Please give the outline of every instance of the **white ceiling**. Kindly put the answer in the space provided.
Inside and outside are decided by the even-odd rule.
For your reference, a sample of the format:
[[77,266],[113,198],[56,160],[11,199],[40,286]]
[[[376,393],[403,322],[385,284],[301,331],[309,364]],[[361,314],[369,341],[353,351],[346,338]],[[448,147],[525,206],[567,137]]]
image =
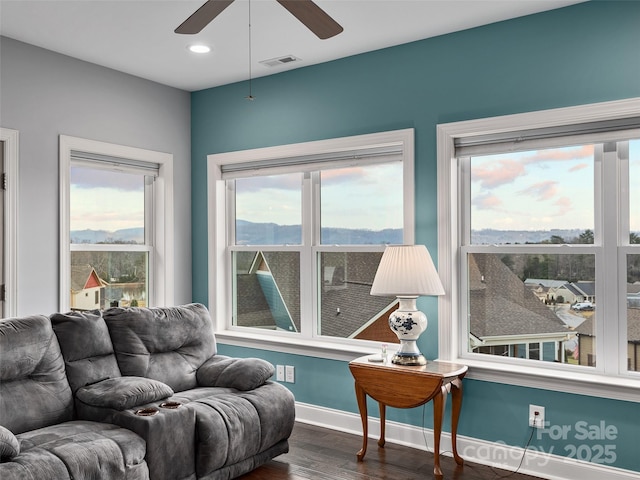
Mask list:
[[[84,60],[185,90],[192,91],[249,79],[249,4],[251,9],[251,74],[254,78],[391,46],[579,3],[585,0],[316,0],[317,4],[344,27],[344,32],[330,39],[320,40],[274,0],[236,0],[199,34],[192,36],[178,35],[172,31],[206,0],[0,0],[0,33],[5,36]],[[258,62],[287,55],[298,57],[302,61],[268,68]],[[192,43],[203,43],[212,47],[210,54],[196,55],[185,48]]]

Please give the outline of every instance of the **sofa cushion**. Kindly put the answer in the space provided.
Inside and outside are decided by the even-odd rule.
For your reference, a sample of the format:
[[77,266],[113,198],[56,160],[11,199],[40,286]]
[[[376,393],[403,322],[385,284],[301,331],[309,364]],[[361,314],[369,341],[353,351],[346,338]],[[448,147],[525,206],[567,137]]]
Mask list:
[[295,420],[295,409],[294,398],[290,391],[278,383],[268,382],[257,389],[246,392],[221,393],[202,398],[184,405],[186,409],[195,410],[198,445],[196,449],[196,471],[199,478],[207,478],[213,471],[236,464],[268,450],[290,436]]
[[100,311],[92,312],[80,312],[58,313],[54,314],[50,317],[54,331],[58,339],[65,362],[67,376],[71,387],[74,394],[79,388],[110,378],[121,377],[108,329]]
[[76,394],[78,400],[84,403],[95,407],[110,408],[117,410],[123,410],[170,397],[174,392],[169,386],[161,382],[155,380],[139,377],[128,376],[104,380],[98,383],[80,388]]
[[212,322],[206,307],[200,304],[190,304],[176,307],[138,308],[112,308],[105,311],[103,315],[111,336],[120,370],[123,375],[152,378],[168,385],[177,392],[197,387],[196,371],[204,362],[216,353],[216,346]]
[[275,370],[272,364],[262,359],[256,358],[233,358],[217,355],[210,359],[198,369],[197,375],[198,385],[208,387],[225,387],[234,388],[238,390],[246,391],[254,389],[264,384],[269,378],[273,376]]
[[0,426],[0,461],[10,459],[18,455],[20,451],[20,446],[19,442],[13,433],[9,430],[2,426]]
[[[5,478],[90,479],[110,480],[115,479],[133,479],[140,480],[149,478],[148,468],[145,461],[145,441],[135,433],[111,424],[83,421],[71,421],[23,433],[17,436],[21,440],[22,453],[10,463],[5,463],[1,466],[7,469],[16,464],[20,467],[21,476],[17,477],[9,475]],[[49,473],[50,476],[43,476],[42,470],[45,465],[56,468],[57,463],[63,466],[66,475]]]
[[65,368],[59,345],[48,317],[38,315],[26,317],[0,320],[0,423],[15,434],[71,420],[73,416],[73,402],[71,390],[65,374]]

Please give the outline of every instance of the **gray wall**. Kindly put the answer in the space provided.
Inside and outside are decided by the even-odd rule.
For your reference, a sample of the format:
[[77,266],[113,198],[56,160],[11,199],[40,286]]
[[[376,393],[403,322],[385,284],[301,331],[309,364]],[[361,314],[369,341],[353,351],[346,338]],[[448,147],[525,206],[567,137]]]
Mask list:
[[191,224],[190,97],[188,92],[175,89],[0,36],[0,127],[19,130],[18,263],[18,291],[17,314],[52,313],[59,309],[59,217],[58,136],[62,134],[174,154],[175,239],[175,304],[191,302]]

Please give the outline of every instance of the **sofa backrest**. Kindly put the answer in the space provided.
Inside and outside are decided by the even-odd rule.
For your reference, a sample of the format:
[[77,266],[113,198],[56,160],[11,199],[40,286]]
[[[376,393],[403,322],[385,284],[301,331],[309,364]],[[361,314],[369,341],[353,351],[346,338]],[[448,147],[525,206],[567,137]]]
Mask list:
[[216,354],[216,343],[211,319],[208,310],[202,304],[191,304],[175,307],[141,308],[137,307],[109,309],[102,313],[110,333],[121,374],[150,378],[167,384],[177,393],[197,386],[196,371],[206,360]]
[[55,313],[50,318],[53,329],[58,339],[64,359],[68,381],[74,394],[79,388],[111,378],[120,377],[121,375],[116,359],[114,349],[109,335],[109,331],[100,311],[83,312]]
[[71,420],[74,414],[74,407],[71,390],[65,374],[65,367],[58,342],[47,317],[38,315],[21,318],[0,319],[0,423],[15,434]]

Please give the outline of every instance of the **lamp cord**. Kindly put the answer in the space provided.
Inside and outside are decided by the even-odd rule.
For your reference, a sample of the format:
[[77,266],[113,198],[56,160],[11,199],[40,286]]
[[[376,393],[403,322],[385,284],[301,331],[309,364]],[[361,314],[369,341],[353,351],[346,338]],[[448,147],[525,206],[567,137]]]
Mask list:
[[494,479],[502,479],[507,478],[513,475],[518,473],[524,461],[527,452],[534,434],[536,427],[532,426],[530,435],[524,448],[524,450],[518,466],[515,471],[510,472],[505,475],[502,475],[494,470],[493,467],[490,467],[495,475]]
[[[525,446],[523,453],[518,466],[515,471],[510,471],[503,475],[498,472],[491,466],[488,466],[495,475],[493,480],[504,479],[518,473],[524,461],[526,454],[531,443],[532,438],[536,428],[532,426],[530,434]],[[425,412],[426,408],[426,402],[422,408],[422,429],[423,437],[425,442],[426,450],[431,453],[435,453],[430,449],[426,432]],[[453,453],[450,451],[439,452],[442,455],[448,453]],[[465,463],[465,466],[470,467],[470,465]]]

